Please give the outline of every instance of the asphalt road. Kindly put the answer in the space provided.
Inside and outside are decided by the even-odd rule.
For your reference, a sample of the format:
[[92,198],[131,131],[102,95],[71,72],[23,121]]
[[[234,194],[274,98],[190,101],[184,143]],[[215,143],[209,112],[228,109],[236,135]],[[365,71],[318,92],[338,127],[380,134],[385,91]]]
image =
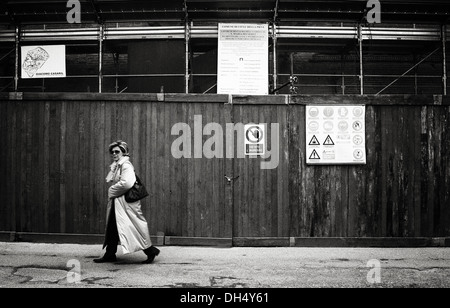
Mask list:
[[180,288],[340,288],[450,288],[450,248],[310,248],[288,247],[259,248],[251,247],[216,248],[206,247],[160,246],[161,253],[152,264],[140,264],[146,257],[143,252],[123,255],[119,246],[117,263],[96,264],[92,260],[102,254],[101,245],[52,244],[14,242],[0,242],[0,288],[106,288],[113,287]]

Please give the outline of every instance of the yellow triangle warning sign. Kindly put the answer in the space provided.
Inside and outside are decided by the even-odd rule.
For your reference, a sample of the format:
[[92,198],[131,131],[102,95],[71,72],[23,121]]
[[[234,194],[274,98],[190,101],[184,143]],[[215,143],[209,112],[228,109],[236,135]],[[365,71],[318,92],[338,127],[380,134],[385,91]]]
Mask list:
[[320,159],[320,157],[317,152],[318,151],[314,150],[313,151],[310,156],[309,159]]

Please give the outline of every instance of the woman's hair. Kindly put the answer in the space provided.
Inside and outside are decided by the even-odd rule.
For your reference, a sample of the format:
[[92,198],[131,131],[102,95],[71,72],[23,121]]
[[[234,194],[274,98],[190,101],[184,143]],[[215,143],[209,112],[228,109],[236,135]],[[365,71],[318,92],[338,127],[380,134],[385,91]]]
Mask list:
[[109,145],[110,146],[108,148],[110,153],[114,147],[119,147],[122,152],[125,156],[129,156],[129,151],[128,144],[125,142],[121,140],[117,140]]

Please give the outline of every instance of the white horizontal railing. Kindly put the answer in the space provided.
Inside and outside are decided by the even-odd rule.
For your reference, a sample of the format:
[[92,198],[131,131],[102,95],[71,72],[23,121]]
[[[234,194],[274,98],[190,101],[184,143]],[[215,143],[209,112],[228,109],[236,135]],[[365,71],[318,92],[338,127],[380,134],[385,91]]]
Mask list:
[[13,30],[0,30],[0,41],[3,42],[15,42],[15,31]]
[[98,40],[99,36],[100,28],[81,28],[77,29],[69,28],[67,29],[22,29],[20,32],[20,41],[38,41],[67,40],[73,41],[76,40]]
[[[108,40],[171,39],[185,39],[185,28],[182,24],[181,26],[117,27],[104,27],[103,35],[103,39]],[[341,39],[357,39],[358,35],[358,31],[357,27],[345,27],[285,26],[282,25],[275,28],[277,38],[290,39],[311,39],[318,38]],[[426,28],[382,28],[362,27],[362,40],[394,40],[437,41],[441,40],[441,30],[440,26]],[[55,41],[98,40],[101,32],[100,27],[91,27],[87,28],[35,29],[28,29],[24,28],[20,30],[20,41]],[[190,28],[190,38],[217,38],[218,34],[218,30],[217,26],[204,26],[192,25]],[[0,42],[15,42],[15,29],[8,30],[0,30]],[[273,36],[273,28],[269,27],[269,34]],[[450,33],[450,28],[447,32],[448,37]]]
[[184,39],[185,35],[185,26],[171,26],[169,27],[130,27],[110,28],[106,28],[104,32],[104,39],[124,40],[129,39],[157,39],[161,38],[168,39]]
[[437,41],[441,40],[441,31],[440,27],[434,29],[406,28],[407,29],[401,28],[392,29],[390,28],[363,28],[362,33],[363,39],[368,40],[372,39],[379,40],[405,40],[428,41]]
[[217,38],[218,36],[218,27],[216,26],[192,26],[190,29],[190,34],[191,38]]
[[276,34],[278,38],[335,38],[348,39],[357,38],[358,34],[358,31],[356,27],[308,27],[286,26],[278,26],[276,30]]

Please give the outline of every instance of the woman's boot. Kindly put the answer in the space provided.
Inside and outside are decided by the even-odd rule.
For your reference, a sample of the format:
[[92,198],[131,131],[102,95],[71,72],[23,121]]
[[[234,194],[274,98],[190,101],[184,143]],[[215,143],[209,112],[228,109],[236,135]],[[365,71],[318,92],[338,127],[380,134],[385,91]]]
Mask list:
[[150,247],[144,250],[144,252],[147,256],[147,260],[143,261],[144,264],[149,264],[153,262],[154,258],[158,255],[159,255],[160,251],[159,249],[153,246],[150,246]]

